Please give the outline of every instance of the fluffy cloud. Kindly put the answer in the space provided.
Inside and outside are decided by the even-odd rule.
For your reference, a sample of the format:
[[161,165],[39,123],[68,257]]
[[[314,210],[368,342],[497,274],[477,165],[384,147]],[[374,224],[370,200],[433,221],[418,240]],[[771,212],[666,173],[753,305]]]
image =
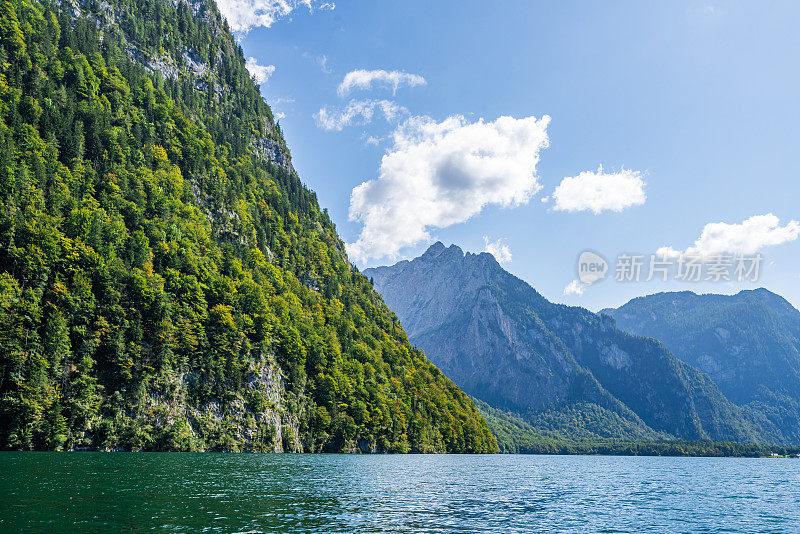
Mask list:
[[506,115],[490,123],[482,120],[471,123],[461,116],[452,116],[439,123],[428,117],[411,117],[391,134],[392,146],[382,158],[378,178],[361,184],[352,190],[348,217],[363,224],[360,235],[354,243],[348,244],[348,252],[356,261],[387,256],[396,257],[400,249],[430,239],[429,229],[446,227],[467,220],[488,205],[513,206],[527,203],[532,196],[541,189],[536,172],[540,151],[548,145],[547,128],[550,118],[545,116],[538,120],[534,117],[517,119]]
[[220,0],[217,4],[220,11],[227,21],[232,31],[240,37],[243,36],[255,27],[269,27],[277,21],[288,16],[293,11],[303,5],[311,12],[315,10],[333,10],[336,5],[330,2],[321,2],[317,0]]
[[797,239],[800,234],[800,225],[797,221],[791,220],[784,226],[780,226],[780,219],[771,213],[753,216],[738,224],[718,223],[710,223],[705,225],[700,236],[693,245],[682,252],[671,247],[661,247],[656,254],[665,257],[676,257],[682,254],[709,258],[727,253],[749,255],[758,253],[763,247],[781,244]]
[[333,72],[331,68],[328,64],[328,59],[327,55],[323,55],[316,57],[315,61],[320,68],[322,72],[326,74],[330,74]]
[[246,67],[250,74],[255,80],[258,85],[265,83],[277,68],[273,65],[259,65],[255,57],[249,57],[246,62]]
[[564,295],[572,295],[572,294],[580,296],[584,293],[586,286],[577,280],[573,280],[565,287],[563,291]]
[[555,201],[554,209],[562,211],[591,211],[596,214],[606,210],[619,212],[630,206],[644,204],[646,197],[641,172],[624,169],[615,173],[604,173],[601,165],[597,171],[585,171],[574,177],[565,177],[553,192],[552,197]]
[[345,108],[336,110],[329,110],[326,105],[313,115],[317,124],[321,129],[341,131],[345,127],[355,124],[366,124],[372,121],[376,111],[381,112],[387,121],[394,121],[401,115],[409,113],[405,108],[392,101],[386,100],[351,100]]
[[420,75],[397,71],[375,70],[369,70],[359,69],[347,73],[338,88],[338,93],[341,97],[345,95],[354,88],[363,89],[370,89],[373,84],[377,84],[391,87],[394,95],[401,85],[413,86],[424,85],[428,82]]
[[498,262],[502,264],[509,263],[512,261],[512,254],[508,245],[503,243],[504,239],[500,238],[493,242],[490,241],[488,236],[483,236],[485,246],[482,252],[486,252],[493,255]]

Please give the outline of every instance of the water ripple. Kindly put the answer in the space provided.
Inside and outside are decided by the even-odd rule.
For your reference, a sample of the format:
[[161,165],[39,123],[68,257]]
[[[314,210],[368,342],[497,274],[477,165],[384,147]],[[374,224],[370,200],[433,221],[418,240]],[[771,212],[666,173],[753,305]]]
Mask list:
[[605,532],[614,533],[675,532],[698,533],[747,532],[799,532],[800,524],[800,460],[769,459],[534,456],[458,456],[240,455],[204,454],[0,453],[0,531],[127,532],[146,530],[166,532],[430,532]]

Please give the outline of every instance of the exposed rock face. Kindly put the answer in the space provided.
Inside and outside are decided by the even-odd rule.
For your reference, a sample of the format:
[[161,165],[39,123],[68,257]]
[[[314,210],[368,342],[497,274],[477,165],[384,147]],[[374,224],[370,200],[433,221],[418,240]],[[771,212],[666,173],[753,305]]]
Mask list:
[[616,328],[613,320],[581,308],[552,304],[524,282],[504,270],[489,253],[466,254],[454,244],[448,248],[438,241],[417,259],[363,271],[401,320],[413,343],[424,349],[429,358],[465,391],[499,408],[530,415],[583,403],[591,403],[631,423],[655,432],[690,439],[717,439],[751,441],[783,439],[772,426],[754,414],[731,403],[705,374],[679,360],[655,340],[630,335]]
[[254,146],[255,152],[260,155],[266,160],[275,165],[282,167],[291,172],[295,172],[289,155],[286,149],[274,140],[269,138],[255,139]]
[[615,319],[618,327],[633,334],[657,338],[681,360],[707,373],[727,397],[737,404],[750,406],[761,411],[795,442],[800,442],[800,312],[783,298],[765,289],[742,291],[735,295],[696,294],[691,292],[660,293],[634,299],[618,309],[609,309],[602,311]]

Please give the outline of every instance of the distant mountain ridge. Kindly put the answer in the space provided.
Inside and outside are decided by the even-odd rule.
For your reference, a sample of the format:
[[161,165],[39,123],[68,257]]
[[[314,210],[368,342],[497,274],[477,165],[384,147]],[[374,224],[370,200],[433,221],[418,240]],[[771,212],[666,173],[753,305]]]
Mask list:
[[748,442],[777,442],[786,440],[773,424],[753,411],[731,403],[707,375],[678,359],[658,341],[629,334],[615,327],[614,319],[579,308],[551,303],[523,281],[506,272],[489,253],[474,254],[437,242],[420,257],[391,266],[366,269],[364,273],[401,321],[414,344],[425,350],[428,357],[466,392],[496,408],[521,414],[539,428],[559,431],[572,424],[575,428],[563,434],[612,439],[650,439],[667,435],[684,439],[709,439]]
[[607,309],[600,312],[614,317],[618,327],[630,333],[657,338],[681,360],[707,373],[727,397],[737,404],[757,409],[795,442],[800,441],[800,312],[782,297],[763,288],[741,291],[735,295],[697,294],[688,291],[660,293],[637,298],[616,309]]

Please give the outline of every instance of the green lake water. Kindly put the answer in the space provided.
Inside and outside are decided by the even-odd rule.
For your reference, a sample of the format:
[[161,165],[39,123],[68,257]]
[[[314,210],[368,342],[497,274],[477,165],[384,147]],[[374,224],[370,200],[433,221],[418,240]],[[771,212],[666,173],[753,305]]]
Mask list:
[[520,532],[800,532],[800,460],[775,459],[490,455],[308,455],[137,453],[0,453],[0,532]]

